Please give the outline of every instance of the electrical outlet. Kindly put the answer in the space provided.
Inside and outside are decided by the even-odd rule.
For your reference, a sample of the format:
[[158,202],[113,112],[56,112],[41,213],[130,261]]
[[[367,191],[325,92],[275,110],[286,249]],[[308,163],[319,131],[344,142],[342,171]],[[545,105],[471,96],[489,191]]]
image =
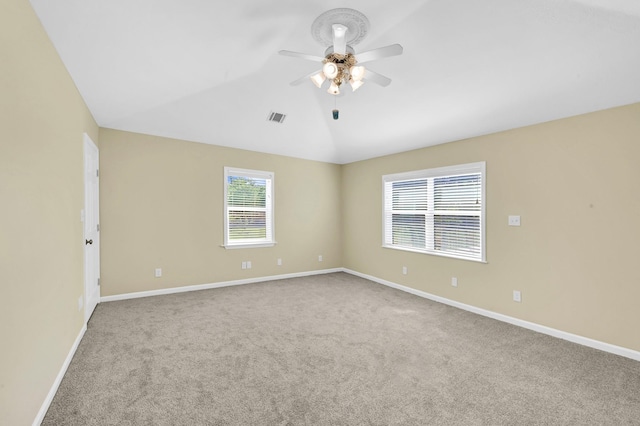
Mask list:
[[513,300],[516,302],[521,302],[521,292],[516,290],[514,290],[513,293]]
[[282,266],[282,259],[280,258],[277,259],[277,264],[278,266]]
[[318,256],[318,261],[321,262],[323,261],[323,256],[321,255]]
[[246,263],[247,265],[247,269],[251,269],[252,268],[252,264],[251,261],[247,261]]
[[405,266],[403,266],[402,269],[402,273],[403,275],[407,275],[408,273],[408,268]]
[[520,216],[518,215],[510,215],[508,218],[508,225],[511,226],[520,226]]
[[162,269],[160,268],[156,268],[155,271],[155,277],[161,277],[162,275]]
[[451,280],[451,284],[453,287],[457,287],[458,285],[458,281],[457,277],[452,277]]
[[243,270],[247,269],[247,262],[245,261],[244,260],[241,264],[241,269],[243,269]]

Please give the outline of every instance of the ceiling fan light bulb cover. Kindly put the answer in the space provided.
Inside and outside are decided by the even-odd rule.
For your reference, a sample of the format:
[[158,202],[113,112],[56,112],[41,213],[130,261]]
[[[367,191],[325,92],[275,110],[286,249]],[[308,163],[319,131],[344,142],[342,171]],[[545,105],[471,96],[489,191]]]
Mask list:
[[332,79],[336,77],[338,73],[338,66],[332,62],[328,62],[326,63],[325,63],[322,70],[326,78]]
[[330,94],[337,95],[340,93],[339,86],[334,82],[332,82],[330,88],[329,86],[328,93]]
[[351,80],[350,82],[351,88],[352,86],[352,91],[354,91],[354,92],[364,84],[365,83],[361,80]]
[[359,81],[363,79],[365,72],[365,68],[362,66],[354,66],[350,68],[350,73],[352,80],[357,81]]
[[326,79],[324,74],[322,72],[318,72],[310,77],[311,81],[319,88],[321,88],[322,85]]

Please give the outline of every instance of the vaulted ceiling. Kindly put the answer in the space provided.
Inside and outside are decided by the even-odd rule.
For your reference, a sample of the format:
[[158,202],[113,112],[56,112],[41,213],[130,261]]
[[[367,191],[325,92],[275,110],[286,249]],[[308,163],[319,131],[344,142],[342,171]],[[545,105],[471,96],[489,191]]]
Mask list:
[[[269,0],[212,1],[208,0],[30,0],[99,126],[341,164],[547,121],[640,101],[640,2],[633,0],[379,0]],[[356,53],[395,43],[403,45],[405,54],[368,63],[369,68],[394,80],[387,88],[367,83],[355,93],[348,90],[336,98],[309,82],[295,87],[289,83],[320,68],[321,64],[277,54],[283,49],[323,56],[326,49],[311,36],[311,24],[321,13],[334,8],[353,8],[365,14],[371,24],[367,36],[355,47]],[[272,111],[287,114],[282,125],[266,120]],[[330,112],[336,107],[340,110],[340,120],[333,120]]]

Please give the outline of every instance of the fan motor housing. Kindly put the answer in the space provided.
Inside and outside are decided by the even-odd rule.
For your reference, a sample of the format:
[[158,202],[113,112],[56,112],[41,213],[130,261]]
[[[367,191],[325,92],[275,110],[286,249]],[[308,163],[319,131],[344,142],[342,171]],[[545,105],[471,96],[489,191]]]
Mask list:
[[[324,55],[327,57],[333,54],[334,54],[334,48],[333,46],[329,46],[325,51]],[[350,45],[346,45],[346,50],[345,48],[346,53],[351,55],[355,55],[355,50]]]

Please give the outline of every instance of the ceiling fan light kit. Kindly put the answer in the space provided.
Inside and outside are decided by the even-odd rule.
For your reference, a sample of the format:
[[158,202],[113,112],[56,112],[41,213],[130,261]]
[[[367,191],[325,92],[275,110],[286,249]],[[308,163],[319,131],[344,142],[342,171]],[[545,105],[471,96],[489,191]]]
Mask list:
[[356,91],[368,80],[385,87],[390,84],[391,80],[358,64],[386,57],[400,55],[404,51],[399,43],[361,53],[359,61],[352,46],[356,45],[367,35],[369,28],[369,22],[365,15],[353,9],[345,8],[327,10],[315,19],[311,28],[314,39],[324,46],[327,46],[324,58],[311,55],[283,50],[278,53],[283,55],[321,62],[322,68],[303,78],[290,83],[294,85],[300,84],[300,81],[309,77],[315,86],[322,88],[326,80],[330,82],[327,92],[333,95],[339,95],[341,86],[346,82],[350,84],[352,91]]
[[356,87],[356,88],[363,84],[362,80],[364,76],[365,70],[363,66],[356,66],[357,62],[356,58],[352,53],[346,52],[343,54],[335,52],[330,53],[325,57],[322,72],[326,79],[332,80],[332,81],[338,89],[334,91],[332,83],[332,89],[329,90],[329,93],[336,95],[340,93],[339,88],[342,84],[347,81],[351,83],[353,88],[353,83],[360,81],[362,83]]

